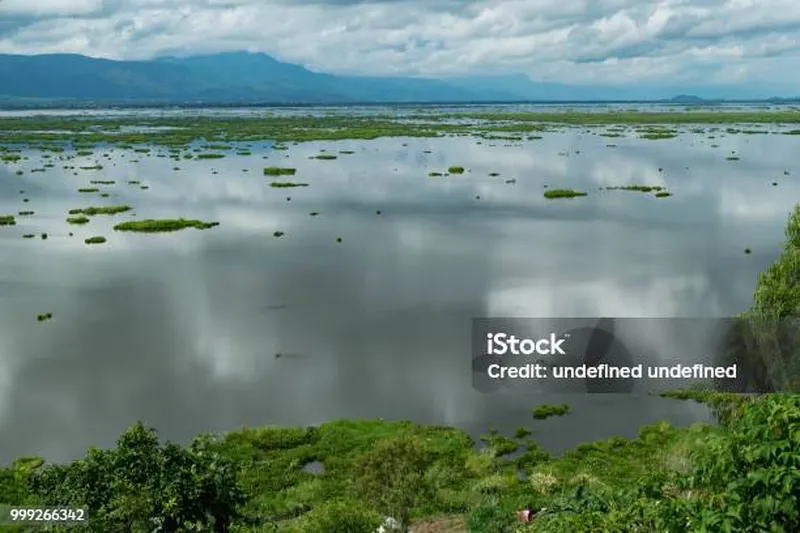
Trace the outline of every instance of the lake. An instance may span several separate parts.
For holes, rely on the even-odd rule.
[[[704,406],[651,396],[482,394],[471,387],[470,322],[473,317],[509,316],[727,317],[747,308],[758,276],[779,255],[787,216],[800,196],[795,136],[684,133],[673,139],[608,138],[579,127],[541,133],[542,138],[517,142],[463,137],[409,138],[303,143],[274,151],[268,143],[246,143],[251,154],[212,160],[178,160],[112,147],[95,149],[93,154],[45,169],[38,149],[19,162],[0,164],[0,216],[35,211],[0,231],[0,463],[25,455],[41,455],[54,462],[76,458],[90,445],[108,446],[137,419],[157,428],[163,437],[184,442],[200,432],[230,430],[245,425],[309,425],[340,417],[396,418],[458,426],[476,435],[492,427],[505,431],[533,423],[530,408],[541,402],[567,402],[574,410],[569,416],[537,422],[532,436],[553,451],[613,435],[634,436],[640,425],[665,419],[678,425],[710,420]],[[187,217],[221,222],[218,228],[163,234],[115,233],[113,224],[134,218]],[[83,227],[65,224],[68,210],[111,203],[133,205],[132,213],[95,217]],[[261,169],[268,166],[294,167],[303,188],[273,188]],[[664,199],[640,192],[599,190],[626,185],[662,185],[674,195]],[[544,187],[586,190],[588,197],[553,200],[543,198]],[[453,165],[464,166],[465,174],[429,178]],[[108,198],[76,191],[88,186],[110,193]],[[109,242],[88,247],[83,239],[104,235]],[[323,150],[338,156],[336,160],[309,159]],[[41,313],[53,313],[52,321],[36,322]],[[116,181],[113,185],[90,185],[90,181]],[[100,162],[102,170],[78,170]]]

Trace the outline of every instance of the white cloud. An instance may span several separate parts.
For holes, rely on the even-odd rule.
[[[373,2],[335,1],[185,0],[0,0],[0,45],[0,53],[70,52],[112,58],[139,59],[159,55],[239,50],[262,51],[311,68],[335,73],[439,75],[488,72],[519,72],[550,81],[626,84],[634,82],[653,83],[756,82],[787,86],[800,80],[800,3],[795,0],[482,0],[455,1],[417,0]]]

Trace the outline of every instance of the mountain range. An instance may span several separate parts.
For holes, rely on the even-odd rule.
[[[214,54],[183,57],[161,57],[149,60],[125,61],[95,58],[74,54],[19,55],[0,54],[0,103],[31,101],[155,102],[180,104],[221,103],[305,104],[479,102],[664,100],[677,93],[684,93],[680,100],[704,101],[698,96],[685,96],[687,88],[571,85],[555,83],[536,82],[524,75],[450,77],[444,78],[346,76],[315,72],[299,65],[283,62],[263,53],[227,52]],[[710,97],[718,98],[724,88],[714,88]],[[735,92],[728,97],[744,96]]]

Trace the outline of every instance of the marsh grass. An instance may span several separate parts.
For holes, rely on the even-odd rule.
[[[117,231],[125,231],[147,233],[161,233],[178,231],[190,228],[201,230],[209,229],[218,226],[220,222],[204,222],[199,220],[180,218],[178,219],[149,219],[125,222],[115,225],[113,229]]]
[[[270,187],[277,188],[285,188],[304,187],[308,187],[309,185],[308,183],[292,182],[281,182],[275,181],[270,183]]]
[[[102,244],[107,242],[106,238],[102,236],[93,236],[95,237],[91,237],[84,240],[85,244],[89,245],[94,244]]]
[[[264,175],[269,176],[294,175],[296,174],[296,168],[280,167],[266,167],[263,171]]]
[[[588,193],[574,190],[572,189],[551,189],[544,192],[544,197],[547,199],[565,199],[588,196]]]

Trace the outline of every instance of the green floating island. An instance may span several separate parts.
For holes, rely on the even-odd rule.
[[[31,216],[35,214],[35,212],[33,211],[19,211],[18,214],[20,216]]]
[[[53,314],[51,313],[43,313],[45,314],[41,314],[37,315],[37,321],[39,322],[43,322],[49,320],[53,318]]]
[[[278,167],[266,167],[263,171],[264,175],[270,176],[291,175],[296,175],[296,168]]]
[[[304,187],[308,187],[309,185],[308,183],[292,182],[279,182],[275,181],[270,183],[270,187],[277,188],[283,188]]]
[[[584,197],[589,195],[585,192],[583,192],[570,189],[552,189],[544,192],[544,197],[547,199],[556,199],[569,198]]]
[[[76,225],[80,225],[87,224],[90,220],[88,217],[84,216],[77,216],[75,217],[70,217],[66,219],[66,222],[70,224]]]
[[[657,198],[664,198],[672,196],[673,195],[669,192],[665,191],[658,191],[660,192],[656,192],[654,196]]]
[[[79,194],[80,193],[95,193],[99,192],[99,189],[97,188],[82,188],[78,189]]]
[[[102,215],[113,215],[129,211],[133,209],[131,206],[125,205],[111,205],[107,206],[102,206],[96,207],[94,206],[81,209],[72,209],[67,212],[71,215],[85,215],[89,216]]]
[[[96,236],[89,238],[85,239],[84,243],[88,245],[95,244],[102,244],[107,242],[106,238],[102,236]]]
[[[273,236],[277,238],[282,237],[285,233],[282,231],[275,231],[273,234]]]
[[[461,174],[465,172],[465,168],[460,166],[452,166],[448,168],[448,173],[453,174]]]
[[[629,191],[642,192],[646,193],[663,191],[666,189],[661,186],[631,185],[628,186],[617,186],[607,187],[606,190],[616,190]]]
[[[114,185],[116,182],[113,180],[92,180],[91,179],[90,184],[97,185]]]
[[[336,160],[338,156],[331,154],[318,154],[320,155],[312,156],[313,159],[324,160]]]
[[[201,160],[220,159],[225,157],[225,154],[211,153],[201,153],[196,156],[196,159]]]
[[[543,404],[536,407],[532,410],[533,417],[538,420],[541,420],[557,416],[563,416],[569,413],[571,410],[570,406],[566,404]]]
[[[428,173],[429,178],[430,177],[440,177],[444,175],[440,172],[432,171]]]
[[[179,218],[181,219],[150,219],[125,222],[115,225],[113,229],[117,231],[126,231],[146,233],[155,233],[172,232],[190,228],[201,230],[209,229],[218,226],[220,222],[204,222],[199,220]]]
[[[92,166],[82,166],[78,168],[81,170],[102,170],[104,166],[100,165],[94,165]]]
[[[14,216],[12,215],[0,215],[0,226],[11,226],[16,225],[16,220]]]

